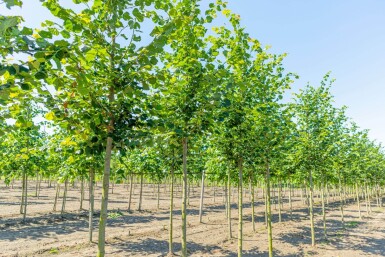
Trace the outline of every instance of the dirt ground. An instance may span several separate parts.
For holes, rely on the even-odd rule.
[[[61,216],[59,211],[52,212],[55,191],[54,187],[48,188],[47,183],[43,182],[39,200],[34,195],[34,185],[31,181],[28,195],[27,222],[22,224],[19,205],[21,192],[20,183],[16,183],[13,189],[0,185],[0,256],[96,256],[97,245],[87,243],[88,235],[88,221],[87,210],[79,211],[79,185],[69,188],[65,214]],[[342,229],[338,205],[330,204],[327,211],[328,227],[328,241],[322,240],[322,217],[318,199],[316,199],[316,233],[317,245],[311,248],[310,229],[307,210],[297,195],[293,204],[295,208],[291,221],[288,215],[288,204],[285,198],[282,221],[278,223],[278,210],[273,210],[273,244],[275,256],[345,256],[349,257],[370,256],[385,256],[385,213],[382,208],[372,207],[373,212],[359,221],[356,203],[347,204],[345,211],[346,230]],[[152,186],[146,186],[143,198],[142,211],[136,211],[140,186],[135,185],[131,213],[127,212],[128,200],[128,190],[122,185],[114,186],[114,193],[110,194],[108,226],[106,232],[106,256],[166,256],[168,251],[169,193],[162,186],[161,193],[160,210],[157,210],[157,199]],[[217,189],[215,203],[212,189],[206,189],[203,223],[199,223],[198,213],[199,203],[199,188],[190,190],[190,204],[188,212],[188,249],[190,256],[237,256],[237,219],[236,198],[234,198],[232,208],[232,227],[234,239],[228,240],[228,229],[226,220],[222,190]],[[264,225],[264,208],[262,194],[258,191],[256,203],[256,233],[253,233],[251,223],[251,209],[248,193],[245,198],[244,211],[244,256],[268,256],[267,234]],[[177,189],[175,200],[174,223],[174,247],[176,254],[180,255],[181,221],[180,216],[181,194]],[[101,187],[97,185],[95,203],[96,210],[100,209]],[[96,242],[97,232],[98,214],[96,212],[94,238]],[[88,208],[88,195],[86,195],[83,207]],[[365,207],[362,203],[362,213],[366,215]],[[59,201],[57,211],[62,207]]]

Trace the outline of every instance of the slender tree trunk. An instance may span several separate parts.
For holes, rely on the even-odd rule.
[[[138,209],[136,210],[141,211],[142,200],[143,184],[143,172],[140,177],[140,191],[139,196]]]
[[[327,236],[326,223],[326,218],[325,201],[324,197],[325,193],[324,188],[324,183],[320,186],[322,187],[321,190],[321,196],[322,208],[323,222],[324,238],[326,240],[327,240]]]
[[[42,176],[41,174],[40,176],[38,186],[38,192],[37,197],[39,200],[41,188]]]
[[[239,179],[238,188],[239,186],[239,191],[238,198],[239,196],[238,203],[238,216],[239,214],[238,220],[239,218],[238,225],[238,257],[242,257],[243,241],[243,159],[239,157],[238,163]]]
[[[24,171],[23,170],[22,179],[22,193],[21,197],[20,210],[20,214],[23,214],[24,208],[25,191],[25,180],[26,174],[25,176],[26,172]]]
[[[279,178],[278,193],[278,202],[279,220],[280,224],[282,220],[281,207],[282,205],[281,204],[282,198],[281,200],[282,195],[281,191],[282,188],[280,179]]]
[[[109,186],[110,176],[111,160],[113,144],[113,139],[111,135],[114,131],[114,118],[112,114],[113,113],[109,113],[109,122],[107,130],[108,134],[106,145],[105,159],[104,166],[103,180],[102,195],[100,216],[99,223],[98,248],[98,257],[105,257],[105,229],[107,220],[108,202]],[[115,44],[116,40],[115,33],[112,37],[111,44],[112,47],[110,53],[110,67],[112,73],[115,70]],[[114,89],[116,77],[112,74],[112,78],[110,82],[108,99],[110,104],[114,102],[115,94],[115,89]],[[116,17],[116,13],[113,9],[112,12],[111,31],[115,31]]]
[[[56,191],[54,204],[53,209],[53,211],[56,211],[57,202],[60,196],[60,185],[57,181],[56,186]]]
[[[205,175],[205,171],[203,171],[202,174],[201,191],[200,200],[199,217],[199,222],[202,223],[203,206],[204,194],[204,183]]]
[[[224,198],[225,204],[225,209],[226,219],[228,216],[228,189],[226,183],[225,184],[224,188],[225,200]]]
[[[266,194],[265,192],[266,198],[267,220],[268,236],[268,245],[269,257],[273,257],[273,245],[272,230],[271,211],[271,206],[270,187],[270,166],[268,158],[266,161]]]
[[[361,210],[360,205],[360,200],[359,193],[358,184],[357,182],[355,186],[356,188],[356,194],[357,204],[359,215],[359,219],[362,220]]]
[[[128,210],[130,213],[131,209],[132,196],[133,184],[133,174],[131,174],[130,177],[130,182],[129,197]]]
[[[27,207],[28,191],[28,175],[26,171],[25,173],[25,184],[24,191],[25,189],[24,196],[24,201],[23,218],[23,222],[27,221],[26,220]]]
[[[91,167],[90,171],[89,180],[89,242],[91,243],[93,239],[93,222],[94,204],[94,171]]]
[[[64,192],[62,202],[61,215],[63,215],[65,211],[66,200],[67,196],[68,186],[68,181],[66,178],[65,183]]]
[[[112,145],[113,141],[112,137],[108,137],[107,140],[106,153],[105,160],[105,164],[104,168],[102,194],[101,207],[99,223],[98,247],[98,257],[104,257],[105,253],[105,230],[107,219],[108,198],[109,190],[110,168],[111,157],[112,151]],[[113,123],[109,125],[113,126]]]
[[[232,239],[232,231],[231,214],[231,171],[229,168],[228,173],[228,179],[227,183],[228,189],[228,199],[227,204],[228,222],[228,231],[229,239]]]
[[[340,175],[339,176],[339,189],[340,201],[340,205],[341,217],[342,227],[345,228],[344,219],[344,207],[342,187]]]
[[[292,186],[290,182],[289,187],[289,199],[290,213],[290,218],[292,221]]]
[[[187,257],[187,235],[186,231],[187,227],[187,212],[186,214],[187,208],[187,182],[188,184],[187,177],[187,137],[182,138],[183,152],[183,176],[182,197],[182,245],[182,257]]]
[[[80,202],[80,206],[79,210],[82,210],[83,208],[84,192],[84,177],[82,177],[81,180],[81,187],[80,192],[81,190]]]
[[[253,232],[257,231],[255,229],[255,209],[254,207],[255,199],[254,182],[253,184],[254,180],[254,175],[252,172],[251,177],[250,183],[251,195],[251,199],[252,215],[252,224]]]
[[[159,211],[160,207],[160,181],[158,181],[157,186],[157,208]]]
[[[36,173],[36,178],[35,193],[35,197],[38,197],[38,190],[39,178],[39,174],[37,170]]]
[[[169,227],[169,255],[172,256],[173,256],[173,212],[174,188],[174,171],[172,167],[171,169],[171,177],[170,196],[170,208]]]
[[[313,171],[309,170],[309,207],[311,231],[311,242],[312,246],[315,246],[315,235],[314,222],[314,218],[313,201],[313,181],[312,172]]]

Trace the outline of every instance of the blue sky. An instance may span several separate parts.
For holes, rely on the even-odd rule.
[[[242,22],[251,36],[258,39],[262,44],[272,46],[270,51],[276,53],[288,53],[285,63],[286,70],[297,73],[301,78],[293,85],[293,93],[308,83],[317,86],[326,72],[332,71],[332,77],[336,79],[332,89],[335,98],[336,106],[348,105],[347,114],[362,128],[370,129],[370,137],[381,142],[385,143],[385,118],[382,114],[385,108],[385,0],[342,0],[338,1],[326,0],[227,0],[229,4],[229,9],[241,15]],[[11,13],[24,16],[28,27],[38,27],[40,22],[51,17],[48,11],[41,7],[38,0],[24,0],[24,6],[22,10],[13,9]]]
[[[286,70],[297,73],[301,78],[293,86],[293,91],[296,91],[308,82],[312,85],[318,85],[325,73],[331,71],[332,77],[336,79],[332,89],[335,98],[336,106],[348,105],[347,115],[353,119],[360,127],[370,129],[370,137],[379,141],[385,143],[385,118],[383,114],[385,108],[385,0],[342,0],[338,1],[326,0],[272,0],[228,0],[230,9],[241,15],[242,21],[248,32],[262,43],[273,46],[271,51],[277,53],[288,53],[285,63]]]

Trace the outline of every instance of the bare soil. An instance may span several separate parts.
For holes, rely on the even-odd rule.
[[[29,183],[27,221],[22,224],[22,216],[19,212],[21,191],[20,182],[15,182],[13,189],[0,184],[0,256],[95,256],[97,252],[97,243],[88,244],[88,210],[79,210],[80,202],[79,182],[69,188],[65,214],[61,215],[60,211],[54,212],[52,210],[55,193],[54,187],[48,188],[47,183],[43,182],[39,199],[34,196],[34,181]],[[344,209],[346,226],[343,230],[340,216],[339,205],[331,199],[327,210],[328,228],[328,240],[323,239],[322,221],[320,200],[316,198],[316,233],[317,245],[311,248],[310,223],[306,207],[302,202],[298,194],[294,199],[294,211],[291,220],[286,196],[283,207],[282,222],[278,223],[278,210],[273,209],[273,241],[275,256],[345,256],[349,257],[370,256],[385,256],[385,213],[383,208],[372,206],[372,212],[367,216],[365,206],[362,202],[363,219],[359,221],[356,202],[348,202]],[[139,185],[135,184],[131,213],[127,212],[129,190],[123,185],[116,185],[109,201],[109,218],[106,233],[106,256],[166,256],[168,251],[169,194],[168,187],[161,186],[160,210],[157,209],[156,187],[147,184],[144,188],[142,211],[137,211]],[[223,192],[222,188],[217,188],[214,202],[214,189],[208,188],[205,193],[203,223],[199,224],[199,188],[193,186],[190,191],[190,203],[188,211],[188,251],[191,256],[237,256],[237,215],[236,194],[233,199],[232,210],[233,239],[228,240],[228,230],[225,212]],[[246,193],[244,207],[244,256],[268,256],[267,234],[264,224],[264,207],[262,194],[259,189],[256,201],[256,232],[252,232],[250,196]],[[180,216],[181,194],[179,188],[175,194],[174,229],[174,247],[176,255],[180,255],[181,220]],[[95,194],[95,205],[96,209],[94,238],[97,242],[98,211],[100,207],[101,189],[98,184]],[[88,196],[86,192],[83,207],[88,209]],[[57,211],[61,209],[61,201],[58,201]]]

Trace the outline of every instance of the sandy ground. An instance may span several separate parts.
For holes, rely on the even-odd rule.
[[[79,211],[79,185],[69,188],[66,212],[64,216],[52,211],[55,192],[54,188],[48,188],[46,183],[42,183],[42,187],[39,199],[34,196],[34,182],[30,182],[29,194],[28,217],[26,224],[21,223],[19,208],[21,190],[20,183],[16,183],[13,189],[0,185],[0,256],[96,256],[97,245],[87,243],[88,235],[88,219],[86,210]],[[316,206],[316,230],[317,246],[310,247],[310,224],[306,209],[298,196],[296,196],[292,221],[288,215],[288,204],[285,198],[282,221],[278,223],[278,210],[274,210],[273,222],[274,250],[276,256],[345,256],[349,257],[370,256],[385,256],[385,214],[384,209],[372,206],[373,212],[359,221],[356,203],[347,204],[345,210],[346,230],[342,229],[338,205],[330,204],[327,211],[328,227],[328,241],[322,240],[322,219],[320,205]],[[166,256],[168,251],[169,193],[161,188],[161,207],[158,211],[153,186],[145,186],[142,211],[136,211],[139,188],[137,184],[134,190],[132,213],[127,212],[128,200],[128,190],[122,185],[114,187],[114,193],[110,194],[109,211],[111,217],[108,221],[106,250],[107,256]],[[199,189],[195,188],[190,194],[191,199],[188,214],[188,249],[190,256],[237,256],[237,211],[234,197],[232,217],[234,239],[228,240],[228,230],[224,207],[223,199],[218,190],[214,203],[213,190],[207,189],[206,193],[203,223],[199,223],[198,215],[199,197]],[[249,194],[245,196],[244,213],[244,256],[268,256],[267,235],[264,223],[262,195],[259,191],[256,203],[256,233],[252,232]],[[174,223],[174,247],[176,254],[180,255],[181,223],[180,216],[181,194],[177,189],[175,200]],[[101,190],[99,184],[96,190],[95,208],[100,209]],[[98,212],[96,213],[94,239],[97,239]],[[88,208],[88,198],[86,194],[83,208]],[[362,212],[366,215],[365,207],[362,203]],[[62,207],[59,201],[57,210]]]

